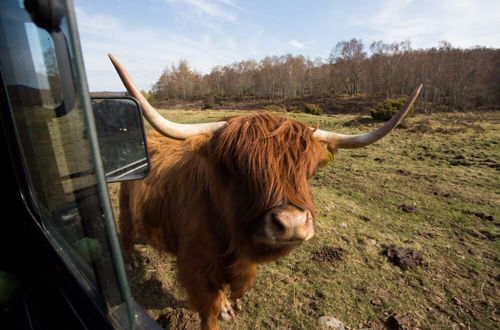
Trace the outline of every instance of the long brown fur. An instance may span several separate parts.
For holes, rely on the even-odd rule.
[[[192,308],[200,313],[203,329],[217,329],[217,317],[220,312],[224,286],[229,285],[232,300],[238,298],[251,288],[255,277],[257,263],[274,260],[289,253],[292,247],[271,247],[252,241],[252,235],[262,229],[261,216],[271,208],[287,204],[313,212],[312,198],[307,181],[325,157],[327,148],[312,137],[313,131],[306,125],[296,121],[264,113],[233,118],[229,120],[225,128],[211,135],[201,135],[182,141],[170,139],[153,132],[148,137],[148,145],[151,161],[151,171],[147,179],[122,183],[120,194],[120,229],[126,256],[132,256],[134,239],[137,235],[147,240],[153,247],[176,255],[180,283],[186,288]]]

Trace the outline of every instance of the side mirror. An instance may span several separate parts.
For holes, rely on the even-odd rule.
[[[92,103],[101,154],[107,182],[116,182],[141,179],[147,176],[149,172],[149,161],[143,123],[141,113],[140,107],[136,100],[130,97],[92,97]]]

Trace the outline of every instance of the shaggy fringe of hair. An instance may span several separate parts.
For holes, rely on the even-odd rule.
[[[246,218],[250,219],[261,214],[270,208],[278,206],[284,201],[303,209],[307,209],[313,212],[313,204],[310,197],[307,179],[311,176],[319,160],[323,156],[320,143],[312,137],[313,133],[309,126],[299,122],[267,113],[262,113],[230,119],[226,127],[214,135],[214,139],[212,154],[216,161],[230,171],[236,171],[246,182],[242,182],[253,196],[257,196],[246,211]]]

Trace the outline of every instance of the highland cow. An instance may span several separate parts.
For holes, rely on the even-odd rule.
[[[374,143],[393,129],[403,118],[417,97],[421,85],[412,95],[404,106],[390,121],[371,133],[351,136],[320,130],[294,120],[265,113],[245,115],[214,123],[196,124],[176,124],[162,117],[146,100],[134,85],[124,68],[110,55],[112,61],[129,93],[140,102],[145,117],[156,130],[148,135],[148,147],[151,164],[150,174],[143,180],[122,183],[120,193],[120,212],[119,225],[126,258],[132,258],[134,237],[139,235],[155,248],[176,255],[180,283],[187,291],[191,308],[200,313],[202,329],[217,329],[217,317],[229,321],[235,314],[224,292],[225,287],[229,287],[230,299],[237,299],[251,288],[256,274],[256,265],[284,257],[293,249],[314,236],[314,207],[308,182],[317,168],[326,163],[328,153],[340,148],[358,148]]]

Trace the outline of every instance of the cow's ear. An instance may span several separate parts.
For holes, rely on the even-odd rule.
[[[322,142],[322,143],[325,147],[326,150],[325,155],[325,159],[326,163],[324,164],[320,164],[319,167],[323,166],[334,161],[334,156],[337,150],[337,149],[334,145],[330,143]]]
[[[334,154],[327,150],[323,158],[319,161],[317,166],[315,167],[317,168],[321,168],[334,161]]]
[[[321,142],[321,144],[323,148],[323,152],[320,156],[320,158],[317,163],[315,167],[314,171],[319,168],[321,168],[334,161],[334,153],[336,150],[332,144]]]
[[[329,153],[330,152],[332,155],[336,153],[338,149],[337,149],[336,145],[332,144],[333,143],[322,142],[322,143],[327,146],[326,147]]]

